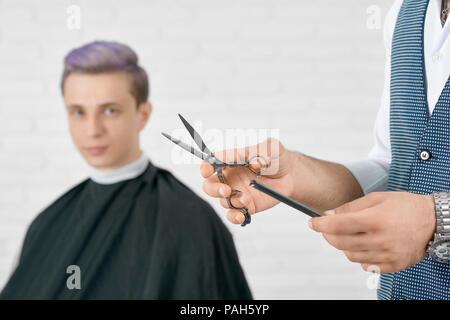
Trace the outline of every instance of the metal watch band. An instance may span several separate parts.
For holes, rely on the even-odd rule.
[[[437,192],[433,194],[435,199],[436,209],[436,234],[440,235],[441,237],[450,239],[450,192]]]

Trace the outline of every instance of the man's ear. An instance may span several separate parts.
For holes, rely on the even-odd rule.
[[[152,104],[148,101],[144,101],[146,102],[142,102],[138,107],[138,112],[140,116],[140,118],[139,131],[140,131],[145,128],[145,127],[152,112]]]

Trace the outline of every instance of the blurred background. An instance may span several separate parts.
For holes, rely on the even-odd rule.
[[[320,159],[341,163],[365,158],[373,143],[373,128],[382,92],[385,56],[383,40],[383,22],[392,1],[371,0],[311,1],[284,0],[132,0],[62,1],[0,0],[0,289],[6,284],[29,224],[48,205],[70,188],[87,177],[87,167],[71,142],[59,86],[63,59],[69,50],[94,40],[112,40],[127,44],[137,52],[141,64],[149,73],[153,114],[141,137],[142,147],[154,164],[167,169],[213,206],[233,235],[243,269],[256,299],[376,299],[376,291],[371,284],[372,274],[363,271],[359,264],[349,262],[343,253],[333,248],[318,234],[307,228],[308,217],[284,205],[255,215],[250,225],[244,228],[230,223],[225,219],[226,210],[203,192],[198,163],[179,164],[172,158],[174,145],[161,136],[160,131],[171,133],[182,125],[176,113],[181,113],[193,124],[201,125],[202,130],[259,129],[275,132],[286,147]]]

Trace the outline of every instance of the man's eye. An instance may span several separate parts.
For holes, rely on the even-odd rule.
[[[83,114],[84,113],[80,110],[75,110],[74,113],[74,115],[79,116]]]
[[[112,108],[109,108],[105,110],[106,114],[112,114],[116,113],[116,110]]]

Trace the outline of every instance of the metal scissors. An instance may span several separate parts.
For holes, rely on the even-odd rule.
[[[178,115],[191,136],[201,151],[197,150],[178,139],[174,138],[166,133],[161,132],[163,136],[164,136],[182,148],[196,156],[206,161],[212,165],[219,178],[220,182],[226,184],[225,177],[222,170],[226,167],[245,167],[247,168],[259,177],[262,172],[253,170],[250,166],[250,162],[255,158],[260,157],[259,155],[254,156],[246,162],[224,162],[217,158],[215,156],[208,148],[200,136],[190,124],[179,113]],[[244,215],[245,219],[241,226],[245,226],[251,222],[251,218],[247,208],[246,207],[240,208],[234,207],[230,199],[233,195],[242,192],[233,188],[230,197],[225,197],[229,208],[238,209]]]

